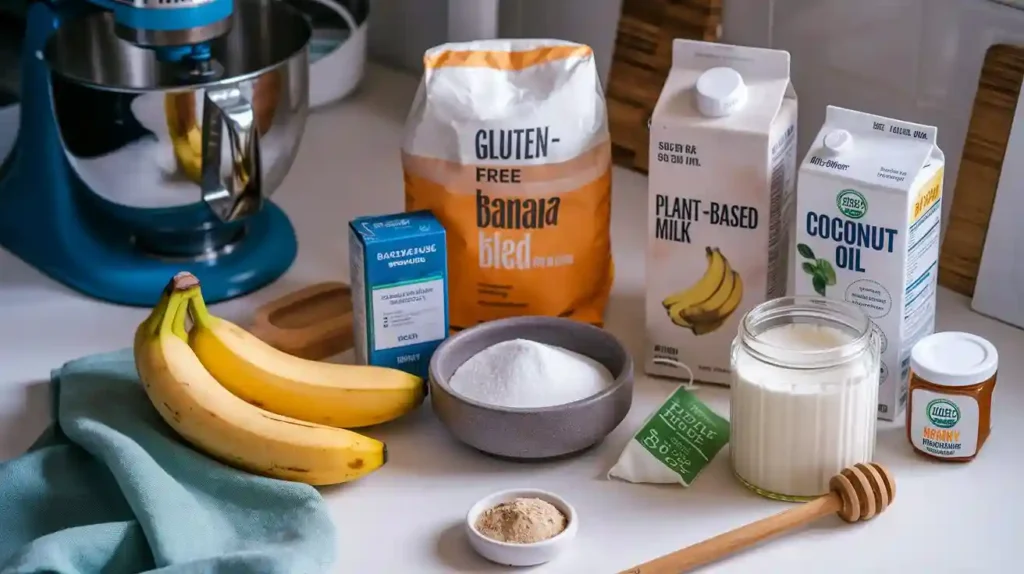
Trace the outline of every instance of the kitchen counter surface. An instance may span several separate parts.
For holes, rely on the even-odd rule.
[[[382,470],[356,483],[322,490],[338,527],[339,573],[421,573],[506,571],[472,554],[462,530],[466,511],[478,499],[492,491],[529,485],[565,495],[579,509],[580,529],[576,544],[556,561],[529,571],[574,574],[615,572],[792,506],[759,498],[740,485],[730,473],[726,448],[690,487],[638,485],[606,480],[605,475],[641,422],[675,386],[638,374],[633,409],[624,423],[600,446],[573,460],[538,464],[518,464],[488,458],[450,439],[427,405],[405,418],[367,433],[388,442],[389,462]],[[706,569],[710,572],[935,572],[1007,572],[1018,566],[1024,521],[1024,448],[1014,440],[1024,433],[1024,332],[971,312],[968,299],[943,290],[939,295],[938,330],[968,330],[990,339],[1000,350],[1002,368],[995,397],[993,434],[978,458],[970,464],[941,464],[913,454],[901,423],[880,425],[876,460],[888,465],[899,483],[896,503],[886,514],[864,525],[846,525],[836,517]],[[276,197],[297,227],[300,245],[299,258],[284,278],[254,295],[215,306],[214,312],[243,324],[257,305],[312,282],[348,279],[346,221],[358,215],[399,211],[404,207],[399,151],[402,127],[417,82],[414,78],[371,65],[364,86],[351,99],[311,115],[297,161]],[[47,380],[50,369],[76,357],[128,346],[135,328],[147,311],[96,302],[60,286],[0,249],[0,461],[19,455],[50,422]],[[613,241],[617,275],[605,325],[639,358],[642,350],[646,177],[617,168],[614,175]],[[723,415],[728,413],[727,390],[704,387],[695,393]]]

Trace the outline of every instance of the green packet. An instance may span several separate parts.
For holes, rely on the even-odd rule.
[[[729,441],[730,430],[728,421],[713,411],[685,388],[680,385],[655,412],[651,414],[629,442],[616,463],[608,472],[608,478],[617,478],[634,483],[654,483],[665,484],[678,483],[688,487]]]

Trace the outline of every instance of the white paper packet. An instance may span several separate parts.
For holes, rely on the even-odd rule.
[[[729,422],[711,409],[688,390],[692,385],[679,385],[644,422],[625,447],[617,462],[608,472],[608,479],[615,478],[634,483],[680,484],[687,488],[703,469],[729,441]]]

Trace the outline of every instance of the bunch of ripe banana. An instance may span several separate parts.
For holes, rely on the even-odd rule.
[[[418,407],[427,391],[423,379],[395,369],[314,362],[281,353],[232,323],[211,315],[204,304],[198,280],[190,273],[180,273],[171,280],[151,314],[137,329],[134,342],[135,362],[148,397],[163,419],[180,435],[198,449],[223,462],[256,474],[315,485],[335,484],[359,478],[381,467],[387,460],[386,446],[381,442],[345,429],[368,426],[392,420]],[[186,317],[192,317],[192,328],[186,331]]]
[[[673,323],[681,327],[690,329],[696,336],[710,333],[720,328],[733,312],[738,308],[743,296],[743,284],[740,275],[732,269],[728,261],[718,248],[706,247],[707,268],[703,276],[687,289],[671,294],[661,302]]]

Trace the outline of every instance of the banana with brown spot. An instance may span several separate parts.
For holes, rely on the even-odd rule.
[[[198,282],[190,274],[178,274],[168,287],[157,306],[136,332],[134,349],[136,364],[146,392],[161,417],[181,436],[200,451],[225,463],[256,474],[315,485],[325,485],[351,481],[374,471],[386,462],[386,447],[382,442],[350,431],[297,420],[260,409],[235,396],[217,382],[203,366],[186,342],[185,320],[188,301],[198,288]]]

